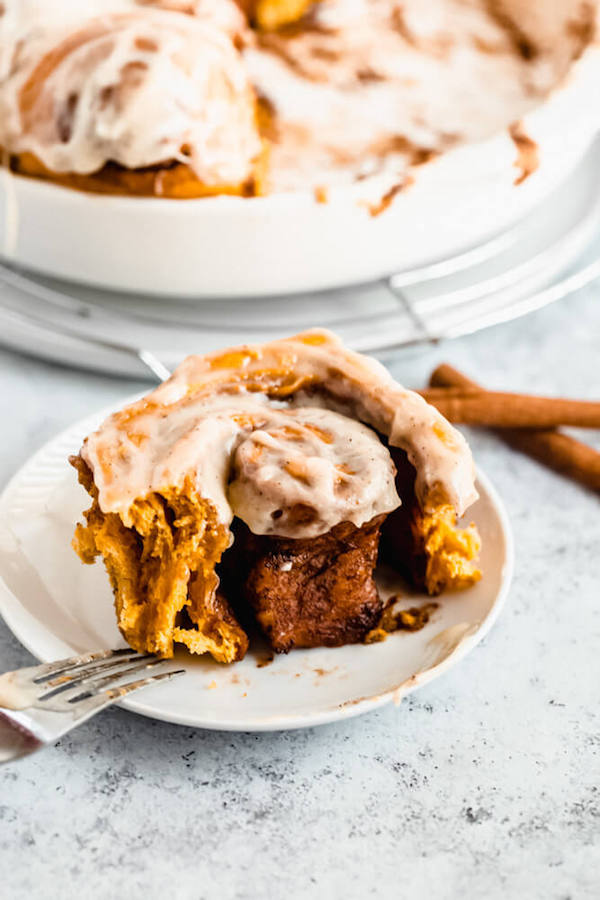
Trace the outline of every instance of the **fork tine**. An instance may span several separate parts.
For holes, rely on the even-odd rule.
[[[186,669],[179,669],[163,673],[159,673],[118,687],[112,688],[104,692],[104,696],[111,702],[120,699],[130,693],[144,687],[160,681],[169,679],[179,675],[185,674]]]
[[[136,660],[134,665],[126,665],[129,660],[119,662],[106,667],[101,668],[96,672],[92,667],[82,671],[82,677],[75,676],[71,679],[63,682],[38,698],[39,703],[58,697],[63,702],[72,703],[97,693],[100,688],[117,681],[137,671],[165,662],[166,660],[147,655]],[[107,669],[114,670],[105,675]]]
[[[118,658],[110,657],[104,660],[96,661],[91,665],[65,670],[49,678],[45,677],[42,681],[36,680],[36,684],[39,684],[41,689],[49,689],[72,686],[96,675],[101,675],[126,664],[156,658],[151,654],[140,654],[131,650],[128,654],[124,654]]]
[[[130,693],[163,680],[168,680],[176,676],[185,674],[186,669],[179,669],[160,673],[110,688],[106,690],[91,693],[87,691],[70,701],[71,707],[76,713],[81,722],[98,711],[118,701]],[[160,660],[160,662],[168,662],[168,660]]]
[[[131,648],[122,648],[115,650],[105,650],[90,652],[30,668],[29,671],[32,676],[35,672],[34,682],[37,683],[41,682],[64,671],[93,662],[135,653]]]

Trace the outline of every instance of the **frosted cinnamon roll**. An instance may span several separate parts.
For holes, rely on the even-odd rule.
[[[479,577],[475,562],[480,543],[474,528],[459,530],[457,520],[476,498],[472,458],[464,438],[423,398],[400,387],[378,363],[347,350],[329,331],[310,331],[289,339],[187,359],[167,382],[139,401],[109,417],[71,460],[94,502],[75,533],[74,547],[86,564],[102,556],[112,584],[119,627],[131,647],[170,657],[177,642],[226,663],[242,657],[249,643],[243,623],[250,609],[277,652],[303,646],[336,645],[361,640],[376,623],[382,607],[373,576],[380,543],[387,560],[431,593],[467,586]]]
[[[263,144],[257,130],[255,96],[238,52],[226,32],[205,18],[135,4],[129,12],[111,12],[81,21],[65,7],[57,25],[38,22],[15,47],[10,71],[0,90],[0,144],[10,156],[14,170],[89,190],[186,198],[222,193],[251,195],[260,192],[265,164]]]

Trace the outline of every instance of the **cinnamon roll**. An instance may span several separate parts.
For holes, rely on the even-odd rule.
[[[437,411],[416,394],[399,386],[379,363],[348,350],[328,331],[309,331],[291,338],[186,359],[169,380],[139,401],[110,416],[71,460],[93,502],[75,533],[74,546],[84,563],[103,557],[114,592],[118,626],[133,648],[170,657],[177,642],[226,663],[243,657],[249,643],[244,624],[251,611],[276,651],[360,641],[375,624],[383,608],[373,576],[378,555],[432,594],[468,586],[480,576],[475,563],[480,543],[474,526],[460,530],[456,521],[476,498],[472,457],[464,439]]]
[[[91,191],[188,198],[222,193],[250,195],[262,192],[266,151],[258,132],[256,99],[240,56],[222,22],[215,24],[208,15],[188,15],[136,3],[131,10],[109,12],[82,20],[62,7],[64,15],[54,27],[44,23],[16,42],[10,70],[0,91],[0,140],[15,171]]]

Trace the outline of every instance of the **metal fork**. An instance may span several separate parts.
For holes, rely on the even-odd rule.
[[[0,763],[7,762],[24,756],[55,742],[65,734],[103,709],[113,704],[134,691],[185,673],[184,669],[164,671],[131,681],[124,681],[128,676],[170,662],[150,655],[142,655],[128,648],[91,652],[50,663],[9,672],[0,676]]]

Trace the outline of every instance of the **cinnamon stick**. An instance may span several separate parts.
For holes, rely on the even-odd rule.
[[[563,426],[590,428],[600,428],[600,402],[552,398],[479,390],[457,386],[453,387],[434,387],[419,393],[436,407],[452,423],[505,428],[553,428]]]
[[[502,428],[497,430],[498,435],[509,445],[564,475],[573,479],[595,491],[600,492],[600,453],[591,447],[555,429]],[[442,364],[431,374],[430,383],[432,387],[460,388],[468,392],[484,390],[477,384],[448,364]]]

